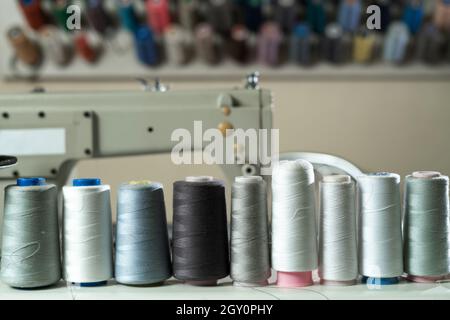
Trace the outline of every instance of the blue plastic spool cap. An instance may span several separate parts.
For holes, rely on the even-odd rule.
[[[73,186],[76,187],[84,187],[95,186],[99,186],[102,184],[101,179],[95,178],[89,178],[87,179],[74,179],[73,182]]]
[[[361,282],[364,284],[373,285],[392,285],[397,284],[399,283],[399,279],[398,277],[386,278],[378,278],[362,276]]]
[[[47,185],[46,184],[46,179],[44,178],[20,178],[18,179],[17,180],[17,186],[22,187],[41,186]]]
[[[88,178],[84,179],[74,179],[73,182],[73,186],[76,187],[82,187],[99,186],[102,184],[101,179],[95,178]],[[84,283],[73,283],[78,286],[87,288],[92,287],[103,286],[107,284],[107,281],[100,281],[102,282]]]

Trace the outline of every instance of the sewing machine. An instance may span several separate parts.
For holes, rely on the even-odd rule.
[[[47,93],[41,90],[26,94],[8,94],[0,96],[0,153],[18,156],[18,165],[0,170],[0,180],[12,180],[18,177],[45,177],[60,186],[65,184],[71,171],[78,161],[85,159],[161,153],[170,152],[175,144],[171,139],[171,134],[175,129],[184,128],[192,132],[194,121],[202,121],[203,129],[218,128],[225,134],[225,129],[271,129],[273,104],[270,90],[259,89],[259,76],[257,72],[247,76],[247,82],[244,88],[216,90],[170,91],[158,81],[151,88],[146,82],[143,91],[129,92],[67,93]],[[281,156],[287,158],[299,157],[311,160],[319,170],[329,170],[330,166],[336,169],[337,173],[346,172],[353,175],[359,172],[356,168],[340,159],[307,154]],[[254,175],[259,173],[259,167],[253,163],[222,166],[229,181],[233,181],[234,177],[240,175]]]
[[[194,121],[202,120],[204,129],[213,128],[225,129],[240,128],[270,129],[272,125],[272,99],[268,90],[251,89],[178,91],[165,91],[160,87],[140,92],[109,92],[82,94],[71,93],[65,94],[38,93],[7,95],[0,96],[0,153],[11,154],[19,158],[18,165],[13,168],[6,168],[0,172],[0,179],[11,179],[21,176],[43,176],[60,184],[64,184],[71,170],[80,159],[170,152],[174,144],[171,140],[171,134],[175,129],[184,128],[192,131]],[[245,165],[237,166],[224,166],[227,176],[258,173],[258,167]]]

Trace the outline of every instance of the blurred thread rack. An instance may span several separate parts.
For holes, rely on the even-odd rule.
[[[386,3],[386,1],[321,1],[314,0],[298,1],[167,1],[140,0],[124,1],[108,0],[68,1],[4,1],[0,6],[0,28],[3,32],[0,38],[0,70],[6,79],[28,78],[57,79],[103,79],[141,77],[160,77],[184,80],[190,79],[225,80],[257,69],[270,79],[344,79],[348,78],[389,79],[450,79],[450,0],[423,1],[392,1],[381,10],[382,31],[366,33],[361,27],[368,16],[365,12],[368,5]],[[78,4],[82,10],[82,31],[66,32],[64,22],[68,18],[64,11],[68,4]],[[12,37],[19,40],[25,37],[31,41],[26,57],[21,59],[12,46]],[[57,39],[67,45],[67,58],[62,47],[58,49]],[[39,11],[25,11],[35,3],[39,4]],[[34,61],[30,47],[37,43]],[[394,45],[387,43],[391,32]],[[359,7],[352,7],[346,3],[359,3]],[[325,5],[320,9],[321,2]]]

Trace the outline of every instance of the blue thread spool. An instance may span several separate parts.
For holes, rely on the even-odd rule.
[[[401,64],[405,61],[407,53],[407,48],[410,41],[410,33],[408,28],[405,23],[401,22],[396,22],[391,24],[388,31],[384,41],[384,48],[383,57],[386,62]]]
[[[356,32],[360,25],[361,9],[361,2],[358,0],[353,2],[353,3],[346,0],[342,0],[339,10],[339,15],[338,17],[339,23],[345,32]]]
[[[133,33],[135,33],[137,30],[139,26],[137,17],[133,6],[133,2],[128,0],[123,0],[119,1],[119,7],[118,14],[122,24],[126,29]]]
[[[414,34],[418,32],[422,24],[424,14],[423,1],[415,0],[409,2],[405,9],[403,17],[403,20],[408,27],[410,31],[410,32]]]
[[[311,30],[308,24],[304,23],[300,23],[294,28],[292,37],[291,42],[291,58],[293,61],[302,65],[308,65],[312,64],[313,56],[312,58],[313,53],[312,47],[313,47]]]
[[[89,178],[87,179],[74,179],[73,182],[73,187],[82,187],[99,186],[102,184],[101,179],[95,178]],[[81,287],[92,287],[103,286],[107,284],[107,281],[99,281],[101,282],[83,283],[72,283]]]
[[[263,21],[262,5],[262,1],[260,0],[245,0],[243,6],[245,23],[248,30],[257,33],[259,30]]]
[[[323,33],[325,29],[326,22],[326,18],[324,6],[322,0],[308,0],[307,5],[307,20],[313,31],[319,34],[323,34]]]
[[[157,48],[152,30],[146,26],[141,26],[137,31],[135,35],[135,46],[138,59],[145,65],[152,66],[156,65],[158,61]]]

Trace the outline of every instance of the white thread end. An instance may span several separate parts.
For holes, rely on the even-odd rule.
[[[420,179],[428,179],[437,178],[441,176],[441,174],[440,172],[432,171],[417,171],[412,174],[412,177]]]
[[[357,178],[358,181],[366,179],[394,179],[398,182],[396,183],[400,183],[401,178],[400,175],[399,175],[395,173],[385,172],[377,172],[373,173],[369,173],[365,175],[361,176]]]
[[[291,161],[291,160],[280,161],[277,165],[279,168],[289,170],[313,170],[313,167],[311,163],[305,160],[299,159],[295,160]]]
[[[324,176],[322,182],[325,183],[351,183],[352,180],[350,176],[346,175],[332,175],[328,176]]]
[[[264,180],[263,179],[261,176],[239,176],[241,177],[236,177],[235,180],[236,183],[258,183]]]
[[[186,177],[185,181],[188,182],[210,182],[214,180],[214,178],[210,176],[197,176],[199,177],[189,176],[191,177]]]
[[[127,183],[128,185],[137,186],[147,186],[153,184],[153,182],[149,180],[142,180],[140,181],[131,181]]]

